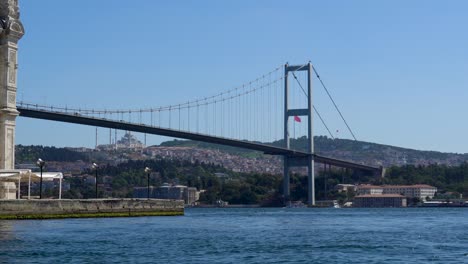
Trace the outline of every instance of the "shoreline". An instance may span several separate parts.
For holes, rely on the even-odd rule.
[[[0,220],[31,219],[53,219],[76,218],[120,217],[158,216],[179,216],[184,215],[184,206],[182,200],[141,199],[72,199],[52,200],[44,199],[42,200],[0,200]]]

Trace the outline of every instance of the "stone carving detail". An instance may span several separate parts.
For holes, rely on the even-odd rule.
[[[16,84],[16,67],[17,59],[16,52],[15,50],[11,50],[9,51],[8,68],[8,80],[9,84]]]
[[[1,0],[0,3],[0,17],[5,18],[9,17],[15,19],[19,19],[20,14],[19,13],[18,0]]]
[[[20,16],[18,4],[18,0],[0,0],[0,33],[5,35],[10,36],[12,41],[17,42],[24,34],[24,28],[19,18]]]
[[[11,105],[16,105],[16,100],[15,96],[16,97],[14,92],[8,92],[7,99],[7,103]]]
[[[9,8],[10,16],[16,19],[19,19],[19,12],[18,1],[16,0],[9,0]]]
[[[5,165],[1,164],[4,166],[7,166],[11,168],[12,170],[14,167],[10,165],[15,163],[14,162],[12,159],[13,150],[14,140],[14,129],[12,128],[7,128],[6,135],[6,144],[5,149],[6,147],[5,154]]]

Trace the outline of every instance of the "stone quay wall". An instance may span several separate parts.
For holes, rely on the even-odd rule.
[[[141,199],[65,199],[59,200],[43,199],[41,200],[0,200],[0,219],[37,219],[60,218],[104,217],[121,217],[144,216],[161,216],[184,215],[184,202],[181,200]]]

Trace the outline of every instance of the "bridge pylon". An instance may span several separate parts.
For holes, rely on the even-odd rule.
[[[299,116],[303,116],[307,117],[308,129],[307,137],[308,146],[307,150],[308,154],[305,156],[284,156],[283,187],[283,194],[286,202],[290,202],[290,168],[295,167],[307,167],[308,175],[308,206],[315,206],[315,186],[314,163],[313,121],[312,80],[312,65],[310,62],[304,65],[285,65],[284,82],[284,148],[291,149],[290,143],[289,122],[289,117]],[[291,109],[289,102],[290,93],[289,86],[289,73],[293,73],[297,71],[307,71],[307,107],[303,108]]]

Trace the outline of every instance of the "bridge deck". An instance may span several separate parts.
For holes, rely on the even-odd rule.
[[[325,157],[305,152],[264,144],[242,140],[238,140],[196,133],[151,126],[120,121],[109,120],[104,118],[98,118],[80,115],[79,113],[71,114],[51,111],[26,108],[20,106],[16,108],[20,112],[20,116],[25,117],[78,124],[117,129],[136,132],[186,139],[211,143],[260,151],[272,155],[279,155],[291,157],[305,157],[310,155],[314,155],[315,162],[326,163],[335,166],[368,171],[375,173],[380,173],[382,169],[370,166],[355,163],[331,158]]]

